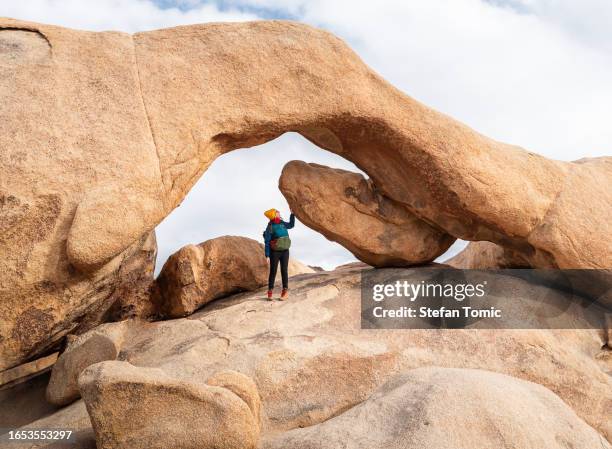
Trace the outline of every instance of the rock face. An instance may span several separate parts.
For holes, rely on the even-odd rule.
[[[87,203],[95,209],[95,202],[105,203],[109,196],[128,195],[136,202],[125,209],[132,210],[142,192],[147,191],[136,213],[157,208],[151,204],[151,191],[159,191],[159,183],[152,182],[159,170],[151,133],[147,126],[143,103],[139,95],[132,37],[119,33],[90,33],[34,24],[3,18],[0,22],[0,124],[0,255],[0,370],[16,365],[46,351],[68,333],[83,330],[99,323],[94,317],[103,314],[111,304],[111,294],[120,282],[118,272],[127,265],[140,272],[141,267],[132,265],[127,259],[142,248],[152,227],[137,219],[138,234],[110,257],[85,269],[78,268],[68,259],[66,243],[72,226],[79,226],[74,214],[85,196],[93,195]],[[89,223],[81,250],[99,261],[99,253],[114,239],[105,228],[104,222],[130,223],[130,217],[119,202]],[[122,177],[134,187],[121,193],[123,187],[113,182]]]
[[[465,249],[455,256],[442,263],[460,269],[470,269],[485,270],[530,268],[529,261],[513,251],[490,242],[470,242]],[[608,307],[612,307],[612,270],[567,270],[564,274],[566,280],[577,295],[596,301]]]
[[[496,142],[406,96],[368,68],[345,43],[328,33],[299,23],[279,21],[197,25],[128,35],[115,32],[93,33],[2,18],[0,24],[0,121],[5,131],[0,134],[0,253],[6,256],[0,260],[0,370],[12,367],[43,353],[69,332],[90,328],[108,307],[122,264],[143,246],[149,232],[182,201],[185,195],[216,157],[230,150],[257,145],[295,130],[316,144],[349,159],[366,172],[381,193],[452,236],[470,240],[487,240],[514,250],[536,267],[607,268],[612,266],[609,214],[612,201],[612,161],[609,157],[568,163],[549,160],[517,147]]]
[[[254,290],[266,284],[268,275],[268,264],[261,244],[251,239],[235,236],[225,236],[206,241],[198,245],[187,245],[169,257],[161,271],[157,280],[162,298],[161,310],[165,316],[178,317],[187,315],[203,305],[213,300],[236,292]]]
[[[125,362],[103,362],[89,367],[79,376],[79,386],[92,422],[98,449],[121,449],[125,448],[160,449],[256,449],[259,436],[259,397],[252,380],[236,372],[222,373],[212,379],[209,385],[181,381],[166,375],[162,370],[154,368],[137,368]]]
[[[443,263],[459,269],[493,269],[516,268],[528,268],[529,264],[523,258],[500,246],[490,242],[483,241],[479,242],[470,242],[465,249],[455,256]]]
[[[525,449],[612,448],[596,431],[582,420],[557,396],[549,390],[539,385],[489,371],[432,367],[411,370],[393,378],[382,386],[367,400],[343,413],[315,426],[289,431],[263,445],[263,449],[384,449],[392,447],[406,449],[432,449],[517,448]]]
[[[393,201],[381,194],[373,185],[371,181],[356,173],[298,161],[290,161],[283,169],[279,182],[279,187],[293,211],[301,222],[348,249],[360,260],[370,265],[378,267],[391,266],[406,266],[430,262],[445,252],[456,239],[419,219],[404,206]]]
[[[159,311],[159,295],[157,291],[157,286],[154,281],[154,276],[157,253],[157,247],[155,233],[151,232],[142,247],[124,264],[120,268],[118,274],[119,282],[112,295],[112,305],[106,314],[110,321],[119,321],[130,318],[136,318],[151,319],[156,317]]]
[[[147,300],[143,294],[143,285],[153,282],[153,258],[143,258],[143,254],[150,254],[149,248],[153,240],[150,233],[145,235],[113,261],[91,277],[84,276],[75,272],[66,265],[66,271],[58,275],[64,280],[50,281],[37,281],[32,285],[19,287],[19,282],[13,285],[2,283],[11,278],[11,271],[0,271],[0,365],[0,369],[11,367],[56,347],[67,334],[80,334],[104,321],[123,317],[122,309],[114,309],[114,303],[126,304],[133,300],[139,304],[140,310],[151,310]],[[60,254],[49,253],[50,260],[55,260]],[[49,269],[44,269],[39,275],[47,276]],[[130,284],[126,279],[138,279],[134,284]],[[116,315],[112,310],[121,310]],[[7,261],[3,260],[0,265]]]

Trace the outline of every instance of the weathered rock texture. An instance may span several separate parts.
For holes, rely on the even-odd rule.
[[[236,236],[224,236],[208,240],[197,245],[187,245],[169,257],[156,280],[160,298],[159,310],[163,315],[171,317],[181,317],[189,314],[210,301],[238,292],[255,290],[267,284],[269,269],[269,261],[265,256],[264,245],[250,238]],[[311,273],[315,271],[291,257],[288,269],[289,276]]]
[[[421,220],[404,206],[382,195],[373,185],[371,181],[366,179],[360,174],[315,164],[310,164],[300,161],[290,161],[283,169],[279,182],[279,187],[296,216],[305,224],[331,240],[339,243],[353,253],[360,260],[370,265],[379,267],[390,266],[406,266],[430,262],[445,252],[455,240],[455,238]]]
[[[94,318],[103,313],[110,305],[112,293],[119,282],[118,273],[132,254],[139,251],[152,227],[137,219],[142,231],[110,257],[81,271],[69,259],[66,246],[71,227],[83,221],[74,216],[79,204],[88,196],[86,203],[95,209],[94,202],[125,195],[131,199],[106,209],[86,226],[87,242],[79,247],[84,252],[93,251],[95,260],[114,238],[104,224],[113,221],[117,228],[128,225],[135,214],[123,213],[136,205],[140,212],[153,208],[150,193],[138,200],[141,191],[159,191],[157,159],[138,86],[132,37],[121,33],[91,33],[29,23],[2,18],[0,24],[0,122],[0,255],[0,370],[16,365],[47,350],[67,333],[98,324]],[[135,187],[119,192],[127,183]],[[126,181],[118,184],[114,181],[122,178]]]
[[[225,236],[206,241],[198,245],[187,245],[169,257],[157,279],[162,299],[162,313],[171,317],[178,317],[187,315],[203,305],[213,300],[236,292],[254,290],[267,283],[268,266],[261,244],[249,238],[234,236]]]
[[[159,310],[159,296],[154,279],[155,268],[157,253],[157,247],[155,233],[151,232],[141,248],[128,260],[120,268],[118,274],[119,282],[112,294],[111,301],[112,305],[106,314],[109,321],[119,321],[130,318],[152,319],[157,317]]]
[[[505,320],[520,315],[525,319],[531,316],[535,329],[529,330],[431,330],[361,330],[360,297],[361,266],[346,267],[340,270],[300,276],[293,280],[291,300],[284,302],[269,302],[263,299],[265,289],[251,293],[244,293],[212,302],[188,318],[150,323],[130,321],[119,358],[135,366],[159,368],[170,377],[201,385],[206,379],[214,378],[220,371],[233,370],[245,374],[254,380],[261,399],[262,436],[268,440],[290,430],[319,424],[343,413],[366,400],[384,383],[397,374],[418,367],[476,368],[505,374],[542,385],[555,393],[582,419],[609,440],[612,436],[609,412],[612,406],[612,351],[601,348],[606,339],[601,329],[546,330],[546,318],[564,306],[565,296],[531,284],[519,278],[507,277],[502,300],[515,302],[517,306]],[[78,429],[82,448],[93,449],[89,418],[80,400],[51,416],[31,424],[27,428],[66,427]],[[545,434],[549,414],[526,429],[517,427],[517,434],[528,433]],[[583,326],[582,306],[578,303],[574,309],[576,326]],[[399,270],[375,269],[375,273],[394,275]],[[242,398],[241,387],[232,390]],[[105,326],[118,327],[123,323],[112,323]],[[516,420],[525,411],[518,410]]]
[[[260,404],[257,390],[251,379],[236,372],[219,374],[211,380],[212,385],[187,382],[172,378],[158,368],[137,368],[128,363],[115,361],[96,364],[89,367],[79,376],[79,385],[92,422],[98,449],[121,449],[125,448],[160,449],[253,449],[257,447],[260,429],[258,421]]]
[[[124,260],[142,247],[148,233],[173,210],[216,157],[233,149],[257,145],[290,131],[297,131],[316,144],[349,159],[368,174],[380,192],[451,235],[468,240],[487,240],[517,251],[534,266],[600,268],[612,267],[610,220],[612,161],[608,157],[568,163],[549,160],[520,148],[496,142],[406,96],[368,68],[346,44],[329,33],[301,24],[281,21],[197,25],[135,34],[85,32],[3,18],[0,22],[0,185],[0,360],[0,369],[14,366],[45,351],[67,333],[96,324],[87,315],[99,316],[118,282],[117,275]]]
[[[582,420],[557,396],[549,390],[539,385],[489,371],[432,367],[412,370],[395,377],[386,383],[364,402],[321,424],[287,432],[263,445],[263,449],[382,449],[391,448],[414,449],[456,449],[519,448],[523,449],[612,448],[596,431]]]
[[[493,269],[516,268],[528,268],[529,264],[526,260],[513,252],[498,245],[487,241],[481,241],[479,242],[470,242],[465,249],[450,259],[443,262],[443,263],[459,269]]]
[[[4,371],[0,373],[0,389],[4,389],[11,386],[24,382],[31,378],[39,375],[49,370],[53,367],[59,355],[57,352],[49,355]]]
[[[80,374],[84,369],[93,364],[104,361],[117,359],[127,333],[128,322],[121,322],[116,324],[107,324],[99,326],[84,334],[70,340],[66,350],[62,353],[53,367],[51,375],[46,392],[47,401],[55,405],[67,405],[80,397],[77,381]]]

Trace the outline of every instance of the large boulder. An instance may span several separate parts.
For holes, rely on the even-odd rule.
[[[152,181],[159,171],[155,149],[138,89],[137,74],[134,62],[134,46],[130,35],[119,33],[91,33],[1,18],[0,23],[0,122],[3,128],[0,137],[0,271],[0,370],[16,365],[46,352],[68,333],[84,331],[98,324],[114,300],[112,293],[121,282],[119,271],[124,276],[149,270],[129,259],[144,247],[153,225],[131,220],[129,211],[135,206],[140,212],[157,209],[151,192],[159,191],[159,184]],[[74,213],[87,195],[89,207],[97,208],[93,202],[106,203],[111,197],[117,200],[112,211],[107,210],[87,225],[86,237],[79,249],[97,261],[88,267],[70,262],[66,245],[71,227],[79,225]],[[110,256],[100,260],[99,251],[115,239],[104,226],[111,221],[122,227],[138,226],[138,233]],[[123,177],[132,187],[127,190],[113,182]],[[118,199],[125,194],[134,200],[126,203]]]
[[[239,373],[222,373],[212,379],[210,384],[181,381],[173,378],[156,368],[137,368],[125,362],[103,362],[89,367],[79,376],[79,386],[92,422],[98,449],[121,449],[126,448],[141,449],[256,449],[260,430],[259,425],[260,403],[256,387],[251,379]]]
[[[593,448],[612,449],[611,445],[583,420],[555,394],[542,386],[505,375],[481,370],[430,367],[411,370],[392,378],[364,402],[318,425],[291,430],[263,444],[263,449],[384,449],[392,447],[406,449],[481,449],[500,448],[542,449]]]
[[[375,188],[370,180],[357,173],[299,161],[291,161],[285,165],[279,180],[279,187],[292,210],[302,222],[331,240],[339,243],[353,253],[360,260],[375,267],[394,266],[406,266],[430,262],[445,252],[455,240],[455,238],[421,220],[404,206],[386,197]]]
[[[367,67],[345,43],[327,32],[294,22],[274,21],[197,25],[140,33],[88,32],[4,18],[0,22],[0,121],[5,132],[0,133],[0,254],[0,370],[15,366],[48,350],[68,333],[94,326],[109,304],[122,263],[143,245],[148,233],[177,206],[215,158],[231,150],[260,144],[294,130],[323,148],[347,158],[364,170],[384,196],[405,206],[418,217],[453,236],[469,240],[487,240],[518,251],[532,266],[568,268],[611,268],[610,216],[612,159],[600,158],[569,163],[549,160],[520,148],[494,141],[404,95]]]
[[[208,240],[197,245],[186,245],[168,258],[155,282],[160,296],[158,308],[161,314],[170,317],[180,317],[190,314],[198,308],[215,299],[239,292],[255,290],[267,284],[269,269],[269,261],[265,256],[264,245],[250,238],[236,236],[223,236]],[[290,257],[288,269],[289,276],[315,272],[311,268]],[[277,281],[281,280],[278,274]]]
[[[265,255],[260,243],[252,239],[235,236],[224,236],[209,240],[197,245],[187,245],[169,257],[156,280],[158,284],[162,300],[161,308],[162,314],[172,317],[186,316],[210,301],[236,292],[254,290],[266,284],[268,276],[268,267]]]

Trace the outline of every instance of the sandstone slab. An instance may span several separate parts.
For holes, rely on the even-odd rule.
[[[18,384],[38,375],[43,373],[48,370],[54,365],[58,358],[59,353],[56,352],[46,356],[4,371],[0,373],[0,387],[3,389]]]

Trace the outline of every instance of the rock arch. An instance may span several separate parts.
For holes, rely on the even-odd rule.
[[[350,160],[367,173],[381,192],[431,225],[462,239],[491,241],[519,252],[535,266],[601,268],[611,267],[610,217],[612,160],[604,158],[568,163],[549,160],[520,148],[496,142],[406,96],[368,68],[346,44],[329,33],[298,23],[283,21],[195,25],[142,33],[88,32],[0,18],[4,54],[0,61],[0,174],[0,198],[12,198],[11,204],[35,204],[49,194],[61,205],[46,238],[33,244],[16,238],[14,209],[1,207],[3,257],[0,261],[0,369],[13,366],[44,350],[84,322],[95,325],[95,318],[85,318],[102,307],[115,289],[118,272],[139,249],[146,236],[179,202],[216,157],[233,149],[260,144],[293,130],[315,143]],[[15,325],[26,312],[44,315],[33,335],[38,338],[24,346]],[[29,30],[44,57],[29,57],[17,41],[23,33],[2,30]],[[50,293],[45,297],[33,293],[41,288]]]
[[[301,24],[281,21],[265,21],[248,23],[196,25],[136,34],[133,38],[141,93],[159,161],[162,191],[159,202],[164,207],[151,217],[141,217],[142,224],[130,237],[130,241],[172,210],[216,157],[230,150],[261,144],[291,130],[297,132],[319,146],[347,158],[367,173],[386,196],[403,204],[422,219],[459,239],[492,241],[522,253],[536,266],[601,268],[609,265],[610,259],[590,237],[593,227],[586,233],[565,216],[563,201],[576,208],[587,191],[575,192],[585,178],[605,179],[610,173],[611,160],[602,159],[587,161],[580,164],[552,161],[517,147],[496,142],[406,96],[369,69],[344,42],[327,32]],[[77,266],[95,265],[99,260],[89,260],[91,250],[80,251],[80,234],[91,228],[86,217],[72,232],[68,252]],[[596,217],[589,224],[604,231],[605,222]],[[89,214],[89,208],[80,206],[76,221]],[[610,204],[610,194],[603,191],[599,202]],[[581,247],[571,249],[568,239]],[[115,254],[99,254],[101,260]]]

